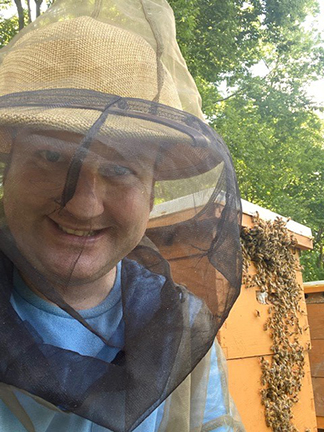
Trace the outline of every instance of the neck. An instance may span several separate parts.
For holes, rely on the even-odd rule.
[[[54,288],[58,292],[65,302],[76,310],[83,310],[93,308],[102,302],[108,295],[114,284],[116,276],[116,266],[112,270],[100,278],[90,283],[82,284],[75,284],[63,285],[53,284]],[[24,281],[33,292],[46,301],[50,303],[55,304],[49,300],[38,290],[35,287],[24,275],[21,275]]]

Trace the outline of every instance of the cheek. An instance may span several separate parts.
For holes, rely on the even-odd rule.
[[[145,230],[150,212],[150,207],[151,197],[149,192],[145,188],[137,189],[138,188],[119,194],[114,203],[110,203],[111,215],[113,212],[114,218],[119,225],[131,230],[132,228]]]
[[[23,175],[18,176],[8,173],[3,190],[3,206],[6,219],[11,230],[23,230],[23,228],[37,222],[40,216],[51,212],[55,204],[52,198],[50,201],[48,198],[48,194],[40,192],[36,184],[32,182],[29,176],[22,173]],[[51,205],[48,203],[54,203]]]
[[[6,178],[3,189],[3,202],[5,214],[9,220],[13,218],[13,215],[17,209],[18,211],[19,207],[23,207],[23,201],[26,197],[26,191],[23,186],[23,182],[22,185],[19,180],[14,180],[14,176],[7,172]]]

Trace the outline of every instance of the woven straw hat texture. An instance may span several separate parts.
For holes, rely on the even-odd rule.
[[[156,54],[152,47],[140,36],[117,27],[102,22],[89,17],[81,17],[70,20],[53,23],[46,27],[28,33],[17,41],[4,59],[0,71],[0,96],[10,93],[51,88],[69,88],[90,89],[119,96],[139,98],[151,101],[155,98],[158,90],[157,81],[157,63]],[[173,80],[169,73],[164,69],[164,81],[158,102],[178,109],[182,109]]]
[[[37,90],[66,88],[89,89],[119,96],[153,100],[158,91],[157,78],[156,54],[151,46],[140,37],[124,30],[101,22],[89,17],[83,17],[56,23],[28,33],[17,42],[5,57],[0,69],[0,96],[20,92]],[[99,114],[92,110],[79,110],[57,109],[49,107],[38,110],[27,108],[0,109],[0,125],[35,125],[84,132],[95,122]],[[169,74],[165,71],[164,83],[158,102],[177,108],[181,107],[173,81]]]
[[[158,102],[173,108],[182,109],[175,84],[170,74],[163,66],[158,68],[157,55],[152,46],[141,37],[124,29],[97,20],[90,17],[79,17],[73,19],[55,22],[27,33],[17,40],[4,57],[0,69],[0,97],[21,92],[51,89],[78,89],[91,90],[123,97],[135,98]],[[186,134],[152,121],[109,115],[100,132],[115,138],[127,137],[150,142],[155,145],[168,144],[169,157],[160,170],[166,172],[157,176],[166,179],[192,176],[210,169],[216,164],[212,161],[205,163],[209,156],[210,149],[194,149],[192,139]],[[49,130],[64,130],[85,134],[100,116],[101,112],[92,109],[58,108],[52,106],[30,107],[0,108],[0,126],[25,127]],[[10,153],[11,140],[6,129],[0,128],[0,153]],[[170,145],[174,147],[170,152]]]

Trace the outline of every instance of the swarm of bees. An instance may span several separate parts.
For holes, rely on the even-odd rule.
[[[296,256],[296,241],[286,228],[286,222],[279,218],[272,222],[261,220],[258,215],[253,218],[253,228],[243,228],[241,236],[243,253],[243,281],[247,288],[255,286],[269,307],[268,309],[269,315],[263,329],[269,333],[272,340],[271,350],[273,354],[270,361],[261,357],[261,382],[263,387],[261,391],[262,404],[265,408],[265,418],[267,426],[275,432],[299,432],[292,422],[293,418],[292,407],[298,400],[298,394],[301,389],[304,372],[304,350],[300,342],[300,335],[303,331],[299,323],[299,317],[302,312],[300,308],[300,302],[303,292],[296,280],[296,270],[300,268]],[[256,274],[252,276],[248,274],[249,267],[252,261],[256,269]]]

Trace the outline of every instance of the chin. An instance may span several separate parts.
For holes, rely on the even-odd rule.
[[[65,269],[58,270],[59,267],[57,267],[49,274],[48,272],[47,275],[48,279],[54,284],[75,286],[79,285],[83,285],[94,282],[98,280],[103,277],[111,271],[111,268],[107,266],[103,268],[96,269],[92,267],[91,269],[87,270],[83,267],[84,268],[77,268],[81,265],[78,263],[74,269],[72,268]]]

